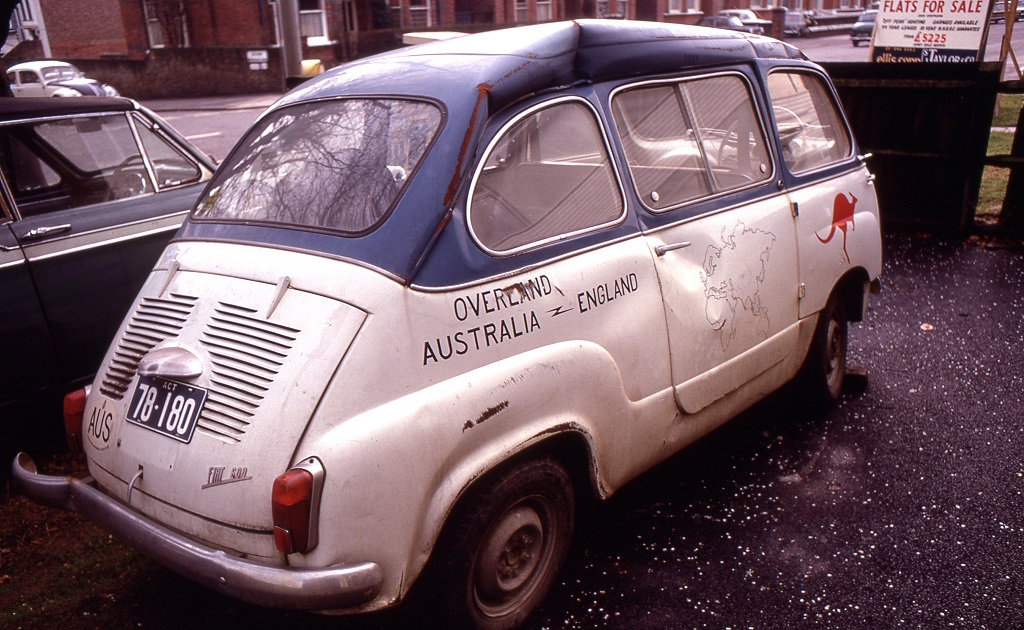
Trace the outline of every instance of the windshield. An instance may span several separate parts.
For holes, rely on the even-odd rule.
[[[260,120],[221,168],[192,215],[197,219],[288,225],[356,234],[372,230],[385,218],[440,127],[441,112],[435,105],[420,101],[392,99],[347,99],[315,102],[284,108]]]
[[[45,80],[48,81],[73,79],[78,78],[82,75],[80,73],[76,68],[69,66],[50,66],[48,67],[44,67],[41,71]]]

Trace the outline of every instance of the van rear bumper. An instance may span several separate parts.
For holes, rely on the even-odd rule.
[[[236,557],[167,529],[141,515],[99,490],[90,479],[40,475],[32,458],[24,453],[18,453],[12,464],[13,479],[31,500],[52,507],[78,512],[172,570],[217,591],[244,601],[271,607],[311,610],[335,610],[354,607],[371,600],[379,593],[383,579],[380,566],[370,562],[313,569],[271,566]]]

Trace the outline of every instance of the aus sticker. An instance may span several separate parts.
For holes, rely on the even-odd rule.
[[[98,450],[104,450],[109,447],[114,420],[112,411],[108,409],[106,400],[104,400],[99,406],[94,405],[84,418],[84,430],[91,445]]]

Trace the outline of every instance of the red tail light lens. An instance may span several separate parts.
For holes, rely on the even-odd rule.
[[[272,488],[272,512],[275,542],[278,549],[284,553],[304,553],[316,547],[317,540],[320,495],[322,490],[324,470],[317,458],[308,458],[275,479]]]
[[[63,415],[66,440],[69,448],[74,454],[82,451],[82,430],[84,414],[84,410],[90,387],[86,387],[69,393],[63,399]]]

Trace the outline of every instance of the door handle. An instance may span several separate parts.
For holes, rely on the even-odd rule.
[[[22,240],[36,240],[48,236],[68,231],[70,231],[72,226],[69,224],[61,224],[63,225],[45,226],[35,228],[27,232],[22,236]]]
[[[655,248],[655,252],[659,257],[664,255],[665,253],[676,250],[688,247],[691,245],[691,242],[680,242],[672,244],[666,244],[660,245]]]

